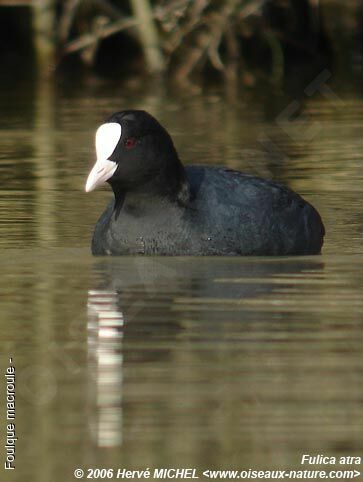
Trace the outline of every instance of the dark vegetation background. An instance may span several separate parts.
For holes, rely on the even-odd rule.
[[[154,74],[178,82],[201,86],[205,83],[233,82],[240,87],[252,88],[261,81],[281,86],[287,79],[296,78],[301,66],[308,70],[307,78],[311,78],[311,70],[319,71],[326,66],[340,79],[361,82],[363,43],[363,2],[356,0],[119,0],[83,0],[43,1],[0,0],[0,57],[2,74],[14,79],[28,77],[35,72],[42,75],[82,76],[95,75],[123,80],[131,77]]]

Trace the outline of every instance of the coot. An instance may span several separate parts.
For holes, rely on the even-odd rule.
[[[191,166],[183,167],[170,136],[151,114],[141,110],[128,110],[113,114],[96,132],[97,161],[88,177],[85,189],[88,193],[104,182],[108,182],[113,189],[114,197],[96,224],[92,242],[92,254],[97,255],[267,255],[307,255],[320,253],[323,242],[324,227],[317,211],[299,195],[280,184],[222,167]]]

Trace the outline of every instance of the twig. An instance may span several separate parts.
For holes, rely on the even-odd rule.
[[[66,0],[59,22],[58,33],[59,39],[62,44],[67,41],[77,8],[82,0]]]
[[[167,48],[169,52],[173,52],[182,42],[185,37],[199,26],[201,25],[202,21],[202,15],[204,10],[208,5],[208,0],[199,0],[192,4],[191,10],[190,19],[184,26],[179,28],[175,33],[175,35],[171,37],[168,43]]]
[[[138,22],[140,39],[144,52],[145,58],[149,71],[154,72],[161,72],[164,68],[164,61],[155,24],[151,7],[148,0],[130,0],[134,15]]]
[[[198,36],[196,42],[197,46],[190,49],[189,54],[185,59],[183,63],[176,71],[175,75],[176,79],[181,80],[185,80],[190,74],[205,54],[210,41],[210,36],[202,31]]]
[[[131,17],[128,18],[124,19],[114,22],[110,25],[102,28],[95,34],[85,34],[72,41],[68,42],[63,49],[63,55],[73,53],[79,51],[96,43],[100,40],[107,37],[115,34],[123,30],[134,27],[138,26],[138,21]]]
[[[111,18],[115,19],[119,19],[123,16],[122,11],[117,8],[107,0],[88,0],[89,4],[93,4],[101,10],[102,10],[104,14],[105,14]]]
[[[249,4],[242,8],[242,9],[239,14],[239,18],[241,19],[245,19],[250,16],[254,14],[258,11],[259,11],[266,1],[267,0],[255,0],[257,1],[253,1]]]

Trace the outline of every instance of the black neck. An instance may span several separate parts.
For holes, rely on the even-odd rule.
[[[143,207],[146,206],[152,202],[173,203],[183,206],[187,205],[191,197],[190,188],[183,165],[179,162],[173,166],[169,173],[167,169],[162,172],[158,173],[158,175],[138,186],[125,186],[122,181],[114,180],[110,182],[111,186],[113,190],[116,202],[116,206],[121,206],[131,205]]]

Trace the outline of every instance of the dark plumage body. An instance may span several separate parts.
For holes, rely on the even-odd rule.
[[[152,200],[142,195],[123,199],[116,204],[112,201],[97,223],[92,243],[92,252],[96,255],[116,254],[179,255],[277,255],[316,254],[320,252],[324,233],[319,215],[312,206],[295,193],[283,186],[269,181],[221,168],[191,166],[185,168],[191,191],[191,198],[187,205],[182,205],[160,198]]]
[[[109,181],[113,189],[115,197],[97,223],[92,242],[92,252],[96,255],[246,255],[304,255],[320,253],[324,234],[324,229],[320,216],[314,208],[296,193],[277,183],[223,168],[198,166],[189,166],[184,169],[177,156],[174,147],[169,145],[165,153],[165,163],[170,156],[172,169],[154,171],[153,176],[139,185],[131,186],[119,175],[120,182],[113,178]],[[158,145],[163,143],[162,135]]]

